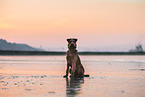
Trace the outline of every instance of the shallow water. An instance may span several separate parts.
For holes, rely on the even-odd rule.
[[[91,76],[79,79],[72,79],[68,78],[68,79],[61,77],[65,74],[66,64],[65,56],[0,56],[0,97],[51,97],[89,97],[87,96],[94,97],[145,97],[145,56],[80,56],[81,58],[82,64],[84,65],[85,69],[85,74],[89,74]]]

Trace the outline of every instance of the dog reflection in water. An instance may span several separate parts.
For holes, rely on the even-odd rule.
[[[81,88],[81,84],[85,83],[84,82],[84,78],[83,77],[81,78],[76,77],[72,77],[70,78],[66,78],[66,91],[67,97],[71,97],[69,96],[73,97],[80,93]]]

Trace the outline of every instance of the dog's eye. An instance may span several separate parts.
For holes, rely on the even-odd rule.
[[[73,43],[76,43],[75,39],[74,41],[73,39]]]
[[[70,39],[67,39],[68,42],[70,42]]]

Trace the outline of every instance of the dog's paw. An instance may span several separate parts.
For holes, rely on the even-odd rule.
[[[66,75],[62,76],[65,78],[68,76]]]

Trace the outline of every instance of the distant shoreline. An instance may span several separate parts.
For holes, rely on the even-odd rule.
[[[66,52],[56,51],[10,51],[0,50],[0,55],[66,55]],[[145,55],[145,52],[92,52],[87,51],[83,52],[78,52],[79,55]]]

